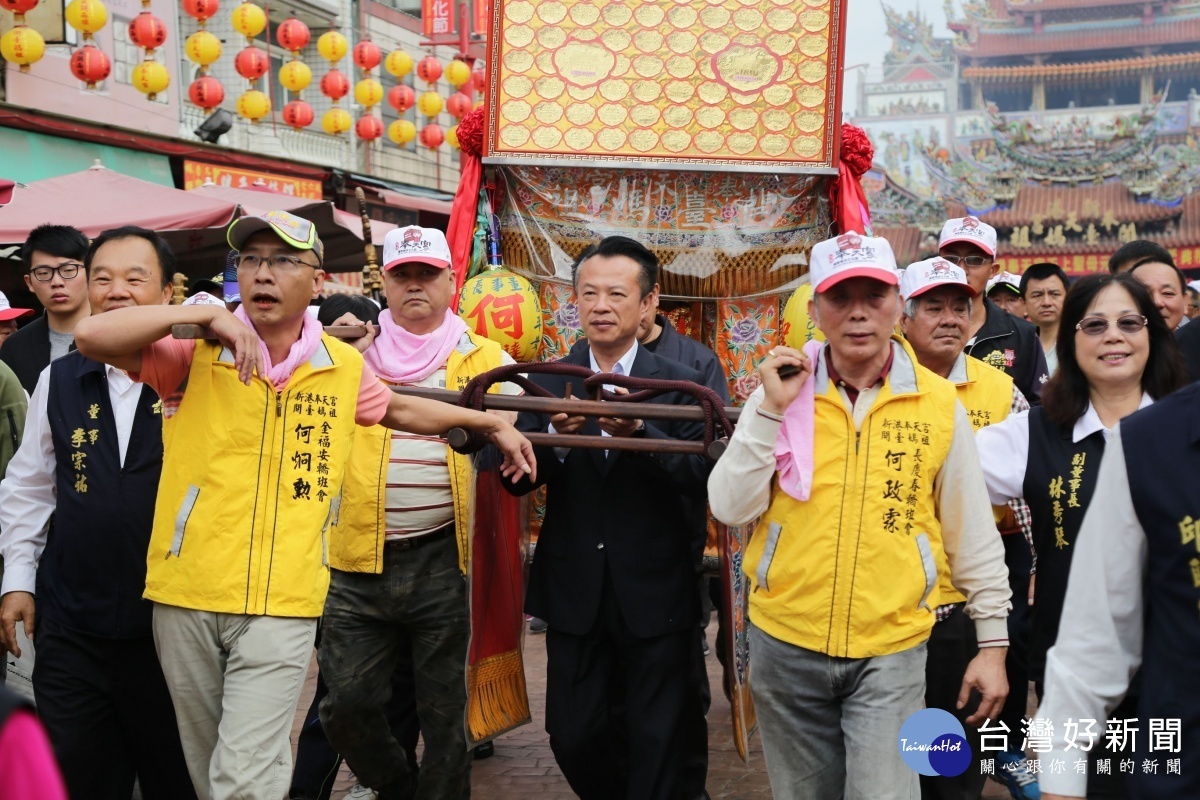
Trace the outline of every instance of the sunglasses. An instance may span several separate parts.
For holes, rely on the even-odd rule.
[[[1076,329],[1087,335],[1096,336],[1104,334],[1110,326],[1110,320],[1100,317],[1090,317],[1083,320],[1076,325]],[[1118,318],[1114,323],[1120,332],[1128,334],[1136,333],[1144,329],[1148,323],[1147,317],[1139,315],[1128,315]]]

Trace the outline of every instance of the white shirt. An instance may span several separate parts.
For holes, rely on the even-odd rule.
[[[1087,775],[1074,772],[1074,762],[1084,756],[1078,748],[1066,750],[1066,720],[1098,720],[1091,730],[1098,733],[1097,746],[1102,746],[1106,716],[1124,698],[1131,676],[1141,665],[1144,627],[1144,591],[1147,569],[1147,539],[1133,507],[1119,425],[1110,434],[1097,477],[1097,483],[1077,539],[1056,643],[1048,652],[1045,673],[1045,695],[1036,717],[1053,720],[1052,751],[1040,755],[1043,764],[1059,759],[1068,766],[1061,774],[1046,769],[1039,777],[1040,791],[1075,797],[1086,797]],[[1076,743],[1086,744],[1089,739],[1081,734]]]
[[[1022,498],[1029,448],[1029,411],[1011,415],[1001,422],[977,431],[976,438],[985,480],[992,503],[996,505],[1003,505],[1013,499]],[[1093,405],[1089,402],[1086,412],[1074,424],[1071,440],[1076,443],[1098,431],[1103,431],[1106,441],[1111,437],[1112,431],[1103,425]],[[1138,410],[1151,405],[1154,401],[1148,394],[1143,393]]]
[[[626,353],[619,358],[610,372],[619,375],[630,375],[639,347],[635,338],[632,345]],[[590,346],[588,347],[590,366],[593,373],[600,373],[601,369]],[[553,448],[560,461],[564,461],[570,448]],[[558,433],[551,423],[548,427],[548,433]],[[612,436],[607,432],[602,430],[600,434],[604,437]],[[612,391],[614,387],[609,385],[604,385],[605,390]],[[606,458],[609,451],[605,451]]]
[[[55,452],[48,418],[49,366],[40,375],[32,396],[21,445],[9,463],[6,477],[0,484],[0,555],[5,563],[0,595],[13,591],[34,592],[37,565],[46,544],[47,524],[56,507]],[[142,385],[131,380],[126,373],[110,365],[105,365],[105,374],[118,438],[120,463],[124,463]]]

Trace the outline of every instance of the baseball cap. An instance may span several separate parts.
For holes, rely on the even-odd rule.
[[[408,226],[391,230],[386,234],[383,246],[383,269],[387,270],[405,263],[416,262],[429,264],[436,267],[447,268],[451,263],[451,253],[444,234],[440,230],[415,226]]]
[[[906,299],[916,297],[939,286],[950,285],[963,289],[973,298],[977,292],[968,284],[965,271],[960,267],[939,257],[935,257],[911,264],[904,270],[900,283],[900,295]]]
[[[985,294],[991,295],[993,288],[1002,287],[1011,291],[1019,296],[1021,292],[1020,286],[1021,282],[1020,276],[1007,271],[1002,271],[988,281],[986,287]]]
[[[316,254],[319,263],[323,263],[323,244],[317,234],[315,223],[281,210],[273,210],[259,216],[245,216],[234,221],[228,229],[227,241],[234,250],[240,251],[252,234],[265,230],[271,230],[290,246],[299,250],[311,250]]]
[[[0,206],[6,205],[11,202],[16,185],[15,181],[4,179],[0,179]]]
[[[225,303],[219,298],[205,291],[199,291],[192,295],[184,301],[182,305],[188,306],[193,305],[211,305],[224,307]]]
[[[811,257],[811,279],[815,292],[821,293],[845,279],[856,277],[869,277],[891,285],[897,285],[899,281],[894,254],[888,240],[881,238],[864,236],[854,231],[850,231],[837,237],[823,241],[813,246]]]
[[[978,247],[990,256],[995,256],[997,244],[997,234],[995,228],[973,216],[950,219],[946,221],[941,232],[938,245],[939,249],[954,242],[968,242]]]
[[[1192,290],[1200,291],[1200,280],[1193,280],[1188,283],[1188,285]]]
[[[0,291],[0,321],[11,321],[34,313],[34,309],[12,307],[5,294]]]

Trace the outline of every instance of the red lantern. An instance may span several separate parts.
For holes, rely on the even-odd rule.
[[[352,57],[354,62],[361,70],[369,72],[377,67],[382,61],[382,54],[380,48],[372,42],[368,40],[364,40],[357,43],[354,47],[352,53]]]
[[[438,60],[432,56],[427,56],[418,63],[416,71],[417,76],[427,83],[432,84],[436,82],[440,77],[443,71],[442,67]]]
[[[203,109],[207,112],[217,107],[223,102],[225,93],[223,86],[217,78],[205,75],[200,77],[193,81],[188,90],[188,96],[191,103]]]
[[[33,10],[38,4],[39,0],[0,0],[0,8],[11,12],[18,17],[15,21],[18,25],[23,24],[23,15]]]
[[[447,111],[456,119],[460,119],[473,108],[473,101],[470,96],[462,92],[456,92],[447,100],[446,107]]]
[[[373,115],[361,117],[357,122],[355,128],[356,134],[361,140],[372,141],[381,137],[384,131],[384,127],[381,121]]]
[[[320,89],[323,95],[336,102],[349,93],[350,89],[350,84],[348,78],[338,70],[334,69],[325,74],[320,81]]]
[[[201,29],[206,21],[214,16],[219,11],[219,0],[183,0],[183,6],[185,13],[197,20],[201,23]]]
[[[485,91],[486,85],[486,75],[484,70],[481,69],[473,71],[472,75],[472,82],[471,84],[475,91],[482,93]]]
[[[413,106],[415,102],[415,92],[411,87],[402,84],[394,87],[390,90],[387,96],[388,103],[398,112],[403,113]]]
[[[311,35],[308,26],[297,18],[292,17],[280,24],[276,34],[276,39],[280,46],[294,54],[298,54],[310,41]]]
[[[300,100],[293,100],[286,105],[282,112],[282,119],[288,125],[297,130],[308,127],[315,120],[315,114],[312,108],[307,102]]]
[[[239,75],[250,81],[256,81],[266,73],[270,65],[269,59],[265,52],[251,45],[239,52],[235,59],[235,68]]]
[[[107,55],[97,47],[91,44],[86,44],[71,54],[69,62],[70,70],[76,79],[86,83],[88,89],[95,89],[96,84],[107,78],[111,72],[111,62]]]
[[[445,139],[442,129],[437,124],[431,123],[423,128],[420,133],[420,142],[430,149],[436,149],[441,146]]]
[[[154,50],[163,45],[166,40],[168,34],[166,25],[162,20],[149,11],[142,11],[129,23],[129,38],[135,45],[148,51],[147,55],[152,54]]]

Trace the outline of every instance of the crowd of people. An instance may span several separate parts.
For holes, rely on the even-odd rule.
[[[760,378],[719,461],[653,443],[704,438],[701,421],[471,410],[390,390],[456,388],[513,360],[457,318],[451,253],[441,232],[414,226],[389,232],[383,248],[384,300],[334,297],[310,313],[324,279],[322,243],[314,223],[283,211],[235,221],[223,278],[182,306],[170,305],[174,253],[155,231],[123,226],[89,240],[70,226],[40,226],[21,248],[26,284],[45,312],[0,306],[0,648],[19,658],[33,641],[32,704],[0,688],[0,798],[328,798],[342,760],[356,773],[359,796],[429,800],[471,796],[471,762],[484,753],[467,717],[501,718],[500,700],[474,681],[472,591],[480,471],[493,470],[514,496],[545,488],[545,516],[525,587],[524,611],[546,631],[546,732],[569,787],[585,800],[698,800],[707,797],[709,683],[705,666],[709,587],[700,567],[710,518],[753,530],[740,567],[747,586],[752,694],[775,798],[980,798],[989,773],[1017,799],[1089,797],[1182,798],[1200,796],[1200,711],[1188,698],[1199,648],[1200,522],[1190,481],[1200,464],[1200,330],[1196,290],[1160,245],[1138,240],[1114,253],[1108,273],[1072,280],[1053,262],[998,275],[995,229],[973,217],[946,220],[935,253],[900,270],[887,240],[851,232],[813,246],[809,314],[822,336],[799,349],[778,345],[758,366]],[[528,377],[556,397],[586,398],[583,374],[696,383],[729,398],[716,354],[676,332],[659,312],[659,261],[640,242],[610,235],[578,255],[571,273],[584,336],[555,372]],[[900,728],[924,707],[956,716],[973,755],[963,770],[917,775],[897,747]],[[316,646],[318,693],[305,718],[295,760],[289,736]],[[533,446],[526,434],[608,437],[612,447]],[[482,455],[460,455],[443,438],[452,427],[466,429],[489,445]],[[1155,753],[1169,751],[1178,768],[1117,770],[1111,763]],[[1130,747],[1104,734],[1106,720],[1133,724]],[[1086,749],[1073,736],[1084,718],[1101,726]],[[357,326],[364,335],[342,342],[321,326]],[[655,402],[696,406],[694,393],[671,391]],[[1154,722],[1174,722],[1175,746],[1164,749]],[[178,324],[200,326],[209,339],[175,338]],[[644,451],[623,450],[616,438],[646,439]],[[1026,709],[1031,682],[1039,709],[1034,720]]]

